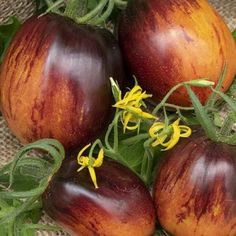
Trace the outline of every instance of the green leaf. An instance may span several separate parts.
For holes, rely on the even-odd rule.
[[[143,140],[141,140],[137,142],[133,142],[133,143],[129,145],[125,144],[122,145],[122,142],[119,142],[119,151],[122,156],[123,157],[125,162],[132,170],[136,171],[140,168],[145,150],[143,146]]]
[[[210,110],[213,109],[217,100],[217,95],[216,93],[212,93],[209,97],[206,102],[205,108],[206,110]],[[223,81],[224,80],[227,69],[227,66],[225,65],[223,70],[221,74],[218,82],[215,88],[216,91],[220,91]]]
[[[186,85],[185,86],[190,97],[192,103],[195,110],[196,116],[199,122],[209,138],[213,140],[216,140],[216,131],[212,121],[210,119],[201,103],[196,95],[193,91],[190,86]]]
[[[12,17],[9,22],[8,24],[4,25],[0,25],[0,63],[2,63],[4,56],[9,45],[14,35],[21,25],[20,21],[17,18],[13,17]]]

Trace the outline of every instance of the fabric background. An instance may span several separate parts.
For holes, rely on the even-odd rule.
[[[0,23],[6,23],[10,16],[16,15],[19,19],[24,20],[28,18],[28,17],[32,15],[35,9],[36,5],[34,0],[0,0]],[[15,153],[19,150],[22,145],[20,143],[11,133],[7,126],[6,122],[4,120],[0,115],[0,167],[8,162],[13,158]],[[216,8],[223,17],[231,30],[236,28],[236,0],[210,0],[209,2]],[[45,232],[38,232],[38,236],[53,236],[58,235],[63,236],[70,235],[64,232],[51,233]],[[53,223],[53,221],[46,216],[42,217],[42,222]]]

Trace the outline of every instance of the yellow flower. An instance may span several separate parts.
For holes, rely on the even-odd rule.
[[[139,125],[142,119],[156,119],[156,117],[152,115],[147,112],[144,112],[141,108],[141,106],[145,106],[145,104],[143,100],[152,96],[153,95],[147,94],[145,93],[147,92],[142,92],[142,88],[138,85],[135,85],[130,91],[125,94],[124,98],[119,100],[113,107],[115,107],[124,110],[121,119],[122,122],[124,127],[124,133],[126,129],[130,130],[134,130],[139,128]],[[129,124],[132,123],[132,125]]]
[[[166,126],[165,123],[161,122],[155,122],[151,127],[149,130],[149,135],[152,136],[150,137],[155,139],[155,140],[152,144],[153,147],[159,145],[161,145],[166,148],[162,150],[168,150],[174,147],[178,142],[181,136],[182,137],[189,137],[191,134],[191,129],[187,126],[183,125],[179,125],[180,119],[178,118],[177,120],[170,125]]]
[[[84,156],[82,156],[83,152],[89,147],[90,147],[91,144],[88,144],[80,151],[77,157],[78,164],[82,166],[77,170],[78,172],[85,168],[86,167],[88,168],[90,175],[91,178],[96,189],[97,188],[98,188],[97,182],[96,175],[94,168],[96,167],[100,167],[102,165],[104,157],[104,150],[101,148],[99,152],[98,156],[96,159],[92,157]]]

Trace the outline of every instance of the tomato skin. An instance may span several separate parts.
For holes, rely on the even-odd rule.
[[[126,9],[120,21],[118,32],[119,32],[119,40],[122,52],[131,74],[135,75],[140,85],[152,95],[155,100],[161,100],[170,89],[175,85],[181,82],[201,78],[206,78],[217,83],[225,65],[227,65],[227,72],[223,84],[222,90],[226,91],[234,80],[234,76],[236,72],[236,45],[230,32],[223,20],[207,1],[203,0],[157,0],[130,0]],[[168,102],[180,105],[189,105],[190,101],[186,90],[183,88],[174,93]],[[202,103],[204,103],[212,91],[209,89],[205,89],[199,88],[195,90]]]
[[[87,25],[77,25],[69,19],[55,14],[48,14],[40,17],[34,16],[24,23],[13,39],[3,63],[0,76],[1,96],[1,105],[3,114],[11,130],[21,142],[28,143],[41,138],[57,138],[67,149],[71,149],[87,143],[94,139],[104,131],[109,121],[113,99],[111,91],[109,77],[113,77],[115,80],[122,81],[124,77],[123,65],[118,44],[111,33],[103,31]]]
[[[94,236],[92,235],[117,236],[124,235],[131,236],[136,235],[141,236],[150,235],[154,232],[155,226],[155,215],[153,203],[151,196],[149,192],[141,180],[132,172],[127,168],[116,162],[105,159],[102,166],[95,169],[99,188],[95,189],[90,177],[87,168],[77,173],[78,165],[74,156],[65,161],[56,175],[52,179],[43,197],[43,205],[46,212],[51,217],[65,229],[74,235],[79,235]]]
[[[193,136],[185,140],[181,140],[167,155],[163,160],[161,167],[157,173],[156,181],[154,189],[154,199],[158,219],[161,224],[167,231],[176,236],[210,236],[214,235],[221,236],[236,236],[236,147],[221,143],[217,143],[210,140],[202,133],[196,132]]]

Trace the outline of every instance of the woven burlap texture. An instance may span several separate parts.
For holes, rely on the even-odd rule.
[[[20,19],[24,20],[28,17],[32,15],[35,9],[35,1],[31,0],[0,0],[0,23],[5,22],[9,19],[10,16],[15,15],[19,17]],[[17,151],[23,146],[20,143],[12,134],[8,128],[6,123],[2,117],[0,117],[0,166],[4,165],[12,159]],[[236,28],[236,4],[235,0],[212,0],[210,1],[224,18],[226,22],[231,30]],[[69,235],[67,233],[63,232],[52,233],[46,232],[38,232],[37,236],[38,235],[43,236],[65,235]],[[51,223],[53,222],[46,216],[42,217],[42,222]]]
[[[26,19],[32,15],[35,11],[36,7],[36,1],[34,0],[0,0],[0,23],[6,23],[9,19],[10,17],[15,16],[20,20],[22,21]]]

